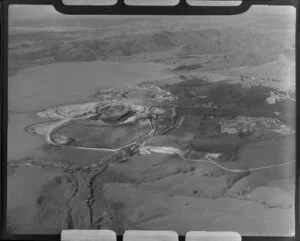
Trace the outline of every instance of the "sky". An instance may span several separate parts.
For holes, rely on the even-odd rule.
[[[26,19],[45,18],[53,16],[59,16],[60,13],[55,10],[53,6],[41,5],[11,5],[9,9],[9,14],[11,18],[12,15],[14,19]],[[264,6],[258,5],[260,6],[252,6],[246,14],[278,14],[291,14],[291,16],[295,16],[295,8],[291,6]],[[96,2],[100,2],[105,5],[109,4],[113,4],[118,0],[63,0],[65,4],[70,4],[72,3],[77,4],[81,4],[83,3],[88,5]],[[130,1],[130,3],[134,4],[141,1],[146,2],[152,1],[152,5],[162,1],[162,0],[124,0],[126,1]],[[179,0],[163,0],[163,1],[166,6],[166,3],[175,4],[173,3]],[[187,0],[189,1],[198,2],[200,0]],[[236,1],[225,1],[228,2],[236,2]]]

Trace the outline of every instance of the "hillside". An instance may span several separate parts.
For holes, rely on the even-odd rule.
[[[40,64],[58,61],[89,61],[98,59],[125,58],[130,57],[134,62],[134,56],[143,53],[152,53],[166,51],[171,51],[168,60],[164,59],[160,61],[173,62],[182,62],[188,64],[195,64],[193,58],[189,55],[220,54],[218,62],[215,58],[208,58],[211,62],[208,68],[231,67],[246,65],[255,65],[276,60],[277,56],[283,52],[293,47],[293,42],[286,41],[294,36],[288,32],[284,34],[277,32],[255,32],[239,30],[240,29],[225,28],[227,29],[212,29],[181,31],[169,31],[163,30],[156,32],[137,34],[132,35],[127,33],[118,37],[98,37],[96,32],[88,32],[89,37],[73,38],[77,35],[77,31],[73,32],[62,32],[58,34],[54,31],[46,32],[42,34],[35,33],[31,34],[19,32],[10,34],[9,58],[11,62],[10,69],[17,69]],[[26,44],[19,42],[20,37]],[[199,63],[199,60],[198,56],[195,61]]]

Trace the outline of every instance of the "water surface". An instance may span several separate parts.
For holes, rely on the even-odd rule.
[[[88,95],[93,95],[96,88],[121,88],[131,83],[136,83],[149,80],[157,80],[167,78],[172,75],[167,71],[168,67],[167,65],[147,63],[130,63],[110,62],[96,61],[94,62],[82,62],[60,63],[50,64],[42,66],[37,66],[21,70],[16,75],[9,78],[9,110],[20,112],[36,111],[45,108],[64,104],[76,101],[83,101]]]
[[[54,160],[63,159],[72,160],[78,163],[85,158],[89,159],[84,161],[93,161],[108,153],[80,151],[82,150],[66,150],[48,146],[44,139],[40,136],[26,133],[24,129],[27,126],[41,121],[35,113],[43,109],[71,103],[81,102],[86,100],[94,94],[95,89],[100,88],[120,88],[124,87],[130,83],[136,83],[149,80],[157,80],[170,77],[171,75],[167,70],[169,66],[160,64],[140,63],[130,63],[110,62],[97,61],[93,62],[82,62],[58,63],[41,66],[37,66],[21,70],[16,75],[9,78],[9,85],[8,92],[9,98],[8,149],[8,159],[12,160],[28,157],[41,157]]]

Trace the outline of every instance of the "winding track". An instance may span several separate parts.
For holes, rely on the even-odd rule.
[[[205,160],[197,159],[189,159],[185,157],[183,152],[180,149],[172,147],[163,147],[149,146],[145,146],[144,148],[149,151],[162,153],[169,154],[176,154],[181,158],[186,161],[200,162],[209,163],[219,167],[224,170],[229,172],[238,173],[253,171],[261,170],[265,169],[278,167],[290,164],[295,162],[295,160],[291,161],[288,161],[280,164],[264,166],[262,167],[253,168],[245,169],[230,169],[214,161]]]
[[[126,145],[119,148],[114,149],[106,148],[100,148],[86,147],[78,146],[66,145],[58,144],[52,140],[52,134],[61,128],[69,124],[72,120],[81,119],[86,119],[90,117],[89,115],[88,117],[82,118],[71,118],[62,120],[60,123],[55,126],[48,132],[46,136],[46,140],[49,145],[58,146],[56,147],[72,148],[81,150],[100,151],[104,151],[113,152],[118,151],[131,145],[136,144],[141,139],[145,137],[146,136],[141,137],[134,141]],[[151,130],[147,135],[149,135],[150,139],[154,134],[155,130],[151,121],[148,122],[150,122]]]

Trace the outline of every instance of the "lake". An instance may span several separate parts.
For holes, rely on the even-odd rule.
[[[93,95],[96,88],[120,88],[125,86],[130,83],[136,83],[148,80],[159,80],[173,76],[168,71],[168,65],[145,63],[128,63],[112,62],[96,61],[94,62],[78,62],[50,64],[42,66],[38,66],[20,70],[16,75],[9,78],[9,110],[16,112],[21,112],[36,111],[41,109],[74,102],[86,99],[88,95]]]
[[[14,76],[9,78],[8,97],[9,120],[8,127],[8,159],[13,160],[31,156],[38,157],[46,157],[47,155],[52,158],[83,158],[87,155],[86,151],[77,151],[75,156],[72,151],[60,150],[55,147],[49,147],[41,136],[27,134],[24,130],[26,126],[41,121],[36,115],[36,112],[46,108],[53,107],[70,103],[82,102],[91,99],[97,88],[121,88],[130,83],[136,83],[148,80],[159,80],[173,76],[168,70],[168,65],[145,63],[130,63],[110,62],[96,61],[94,62],[82,62],[58,63],[33,67],[21,70]],[[96,152],[88,154],[92,159],[100,157],[103,153]]]

